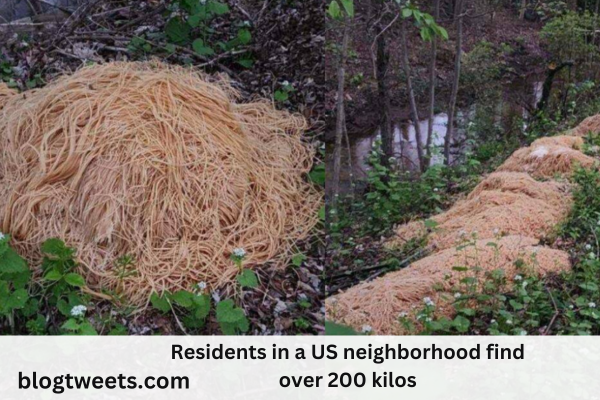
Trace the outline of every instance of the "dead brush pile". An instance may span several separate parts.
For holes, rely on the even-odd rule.
[[[570,266],[568,253],[537,245],[539,241],[552,233],[557,225],[566,218],[571,207],[571,197],[568,183],[564,182],[578,165],[587,168],[598,166],[596,160],[579,151],[583,144],[582,138],[574,136],[556,136],[537,140],[529,147],[518,150],[500,167],[479,184],[468,196],[443,213],[429,218],[436,223],[426,225],[424,221],[412,221],[397,228],[396,235],[385,244],[388,248],[400,247],[412,240],[425,237],[430,255],[401,270],[355,286],[326,300],[326,308],[329,319],[360,329],[364,325],[370,325],[378,334],[403,334],[398,318],[400,314],[414,318],[416,312],[423,308],[423,298],[428,297],[436,301],[438,315],[452,316],[452,297],[446,292],[459,283],[459,276],[454,267],[478,268],[485,271],[501,269],[509,280],[515,275],[515,260],[521,259],[538,275],[567,270]],[[600,126],[598,117],[587,118],[574,132],[593,130]],[[550,180],[540,181],[533,178]]]
[[[71,76],[62,77],[44,88],[8,98],[0,114],[0,229],[11,234],[20,253],[37,266],[39,244],[49,237],[59,237],[78,250],[81,271],[94,291],[117,290],[134,305],[143,306],[153,291],[188,289],[203,280],[213,287],[228,283],[236,276],[237,268],[229,259],[233,248],[245,248],[247,255],[244,266],[251,268],[269,261],[282,261],[289,255],[295,242],[308,234],[317,222],[322,195],[305,179],[313,160],[313,149],[301,137],[306,128],[305,119],[275,109],[268,101],[237,105],[235,93],[225,80],[204,76],[193,70],[156,63],[111,63],[82,69]],[[115,261],[126,254],[134,257],[136,273],[121,280],[115,270]]]

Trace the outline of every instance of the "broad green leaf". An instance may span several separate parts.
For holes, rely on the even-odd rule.
[[[31,278],[31,271],[27,270],[22,272],[14,273],[2,274],[1,279],[8,281],[12,283],[14,289],[19,289],[24,288],[28,285]]]
[[[211,305],[209,296],[205,294],[199,295],[194,296],[193,301],[194,305],[193,310],[194,308],[194,317],[200,319],[205,319],[208,315],[210,311],[210,305]]]
[[[242,309],[235,306],[233,300],[228,299],[218,303],[216,309],[216,317],[223,333],[227,335],[232,335],[241,332],[246,332],[249,328],[249,323]]]
[[[242,60],[238,60],[237,63],[245,68],[252,68],[253,64],[254,66],[254,61],[250,59],[240,59]]]
[[[244,269],[236,278],[240,286],[250,288],[256,288],[258,285],[258,281],[257,276],[254,271],[253,271],[249,269]]]
[[[197,13],[195,13],[188,18],[187,22],[190,27],[195,28],[199,26],[203,22],[207,20],[208,20],[208,15],[205,8],[201,8],[203,9],[199,9]]]
[[[208,10],[213,13],[217,15],[223,15],[229,12],[229,7],[227,4],[215,1],[210,1],[208,4]]]
[[[57,307],[60,312],[63,316],[69,317],[71,312],[72,307],[71,307],[67,301],[63,299],[59,299],[57,302]]]
[[[23,315],[27,317],[29,317],[35,315],[39,310],[39,300],[35,298],[29,298],[22,310]]]
[[[327,11],[331,18],[335,19],[339,19],[341,14],[341,10],[338,3],[337,4],[337,0],[332,0],[330,4],[329,3],[328,11]]]
[[[181,290],[179,290],[171,295],[170,297],[172,301],[181,306],[187,308],[191,307],[193,303],[192,301],[193,295],[192,293],[187,291]]]
[[[165,27],[165,31],[169,39],[173,42],[179,44],[187,42],[191,31],[191,27],[186,23],[182,21],[179,17],[170,19]]]
[[[19,289],[10,294],[7,303],[8,307],[12,309],[19,309],[24,308],[29,298],[27,290],[23,289]]]
[[[510,300],[509,303],[513,308],[514,310],[519,311],[517,310],[521,310],[525,307],[524,306],[523,304],[518,302],[514,300]]]
[[[62,279],[63,275],[57,270],[55,269],[51,269],[44,277],[45,280],[50,281],[57,281],[61,279]]]
[[[354,4],[353,0],[340,0],[345,11],[347,15],[351,18],[355,17],[354,16]]]
[[[413,13],[413,11],[409,8],[403,8],[402,11],[402,17],[405,18],[409,18]]]
[[[67,283],[72,286],[78,287],[82,287],[86,286],[86,283],[84,278],[80,275],[76,273],[67,273],[64,278]]]
[[[96,330],[90,322],[85,322],[80,325],[80,333],[83,335],[93,336],[98,335],[98,334]]]
[[[56,238],[52,238],[47,240],[43,243],[41,248],[42,252],[48,255],[56,256],[61,259],[65,259],[70,257],[75,254],[74,249],[67,247],[63,241]]]
[[[193,42],[192,46],[195,52],[200,55],[203,56],[209,56],[214,54],[214,50],[213,49],[209,47],[204,45],[204,41],[201,39],[197,39]]]
[[[164,313],[166,313],[170,311],[171,310],[171,306],[169,302],[166,297],[167,296],[160,296],[156,293],[153,293],[150,298],[151,303],[153,307]]]
[[[458,332],[462,333],[466,333],[468,330],[470,325],[470,321],[466,318],[460,315],[457,315],[452,322],[452,324],[456,329]]]
[[[244,45],[249,43],[251,40],[252,36],[249,30],[247,29],[242,29],[238,32],[237,37],[238,39],[240,44]]]
[[[448,33],[446,29],[438,25],[437,28],[439,35],[443,37],[446,41],[449,38]]]
[[[196,318],[194,315],[184,315],[181,319],[185,327],[189,329],[197,329],[202,328],[205,324],[205,319]]]
[[[45,332],[46,328],[46,320],[43,315],[39,314],[38,314],[35,319],[30,319],[32,320],[27,321],[26,326],[27,329],[30,334],[41,334]]]
[[[3,235],[2,239],[0,239],[0,260],[1,260],[3,255],[9,248],[9,243],[10,239],[9,235]]]
[[[127,327],[121,324],[115,324],[115,325],[108,333],[109,336],[124,336],[129,334]]]
[[[291,260],[293,265],[297,267],[300,267],[305,259],[307,258],[304,254],[300,253],[298,253],[294,255]]]
[[[0,258],[0,273],[20,273],[28,271],[27,263],[14,249],[8,248]]]
[[[288,100],[289,96],[287,92],[285,91],[277,90],[276,92],[275,90],[274,97],[275,101],[279,102],[283,102],[287,100]]]
[[[326,178],[326,174],[325,167],[323,163],[316,165],[309,174],[309,177],[312,182],[316,184],[321,186],[325,185]]]
[[[594,292],[598,291],[598,285],[593,282],[584,282],[586,283],[581,283],[579,286],[583,289]]]
[[[80,324],[74,319],[69,319],[60,327],[65,330],[70,330],[72,331],[77,330],[80,328]]]

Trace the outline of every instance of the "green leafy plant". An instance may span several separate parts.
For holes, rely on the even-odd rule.
[[[68,334],[77,335],[97,335],[97,331],[94,327],[89,321],[85,320],[85,314],[87,310],[87,307],[83,305],[76,305],[71,309],[70,313],[71,317],[66,322],[61,325],[61,329]]]
[[[26,263],[9,244],[10,239],[9,235],[0,234],[0,315],[9,319],[10,325],[14,328],[15,311],[24,309],[30,299],[27,286],[31,274]]]
[[[281,85],[280,89],[275,91],[274,94],[274,98],[276,102],[282,103],[288,100],[291,93],[295,92],[295,88],[288,81],[284,81]]]
[[[329,5],[327,12],[330,17],[335,20],[341,20],[347,17],[352,18],[354,17],[354,4],[353,0],[332,0]]]
[[[222,332],[226,335],[233,335],[247,332],[249,329],[249,323],[242,308],[236,307],[232,299],[228,299],[219,302],[216,307],[216,317]]]
[[[434,37],[438,36],[448,40],[448,34],[445,28],[437,24],[433,16],[430,15],[419,10],[415,4],[411,2],[404,2],[401,0],[396,0],[397,3],[401,5],[401,13],[403,18],[407,19],[412,18],[414,21],[415,25],[419,30],[421,38],[425,41],[431,41]]]
[[[209,58],[213,56],[227,52],[233,52],[249,44],[253,38],[250,30],[251,24],[247,21],[232,24],[233,30],[226,41],[218,39],[212,23],[217,18],[230,12],[229,6],[223,2],[215,0],[173,0],[171,6],[172,16],[165,25],[165,36],[173,44],[177,46],[189,47],[199,56]],[[245,52],[239,52],[237,63],[246,68],[250,68],[254,62]],[[148,52],[153,48],[142,38],[131,45]],[[223,32],[219,32],[219,37],[223,37]]]
[[[236,265],[239,271],[239,272],[236,278],[241,287],[254,288],[258,287],[258,278],[255,272],[249,269],[243,268],[243,262],[246,256],[246,251],[242,248],[236,248],[231,252],[230,258]]]
[[[165,292],[160,295],[156,293],[152,294],[150,300],[154,308],[165,314],[171,312],[182,316],[181,320],[186,327],[192,329],[197,329],[203,327],[211,309],[211,303],[209,295],[204,293],[205,286],[200,283],[198,292],[193,292],[184,290],[180,290],[173,293],[169,292]]]

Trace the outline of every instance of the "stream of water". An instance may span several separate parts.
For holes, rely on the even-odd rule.
[[[523,80],[504,87],[496,105],[493,109],[492,122],[505,129],[516,121],[525,121],[528,115],[527,104],[532,108],[540,100],[543,83],[535,79]],[[379,128],[367,135],[359,137],[350,137],[351,168],[348,167],[348,151],[343,151],[344,156],[342,174],[342,187],[347,187],[351,179],[357,181],[366,178],[369,168],[368,159],[374,144],[380,137]],[[409,120],[399,120],[394,123],[394,149],[395,155],[405,170],[418,170],[418,157],[416,143],[416,135],[414,126]],[[461,156],[467,148],[466,139],[469,133],[473,135],[478,133],[468,132],[469,125],[477,116],[477,111],[483,104],[474,103],[457,111],[454,143],[452,144],[451,161],[459,161]],[[447,127],[448,117],[447,113],[439,113],[434,115],[432,145],[433,151],[432,164],[438,164],[443,162],[443,148]],[[425,143],[428,130],[428,119],[422,119],[419,123],[422,143]],[[328,151],[328,171],[333,171],[332,151]]]

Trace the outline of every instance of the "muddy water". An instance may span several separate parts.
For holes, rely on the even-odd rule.
[[[527,109],[532,107],[541,99],[542,83],[537,78],[528,80],[515,82],[503,89],[492,116],[493,123],[506,130],[515,121],[527,120],[528,115]],[[348,187],[351,180],[355,182],[365,178],[369,169],[368,160],[374,144],[380,137],[379,128],[370,134],[360,137],[350,137],[351,169],[348,160],[348,151],[343,151],[344,156],[342,174],[342,187]],[[407,170],[418,170],[418,158],[416,144],[416,134],[413,124],[407,120],[397,120],[394,125],[394,151],[399,163]],[[451,162],[460,162],[461,157],[468,148],[467,139],[478,134],[470,129],[470,125],[477,117],[477,109],[485,105],[476,103],[457,111],[455,130],[455,140],[451,147]],[[432,164],[439,164],[443,162],[443,147],[447,129],[448,115],[444,113],[439,113],[434,115],[432,145],[433,151]],[[422,143],[425,143],[428,129],[428,119],[421,119],[419,125]],[[328,158],[328,170],[333,171],[333,160]],[[327,155],[331,155],[334,151],[329,151]]]

